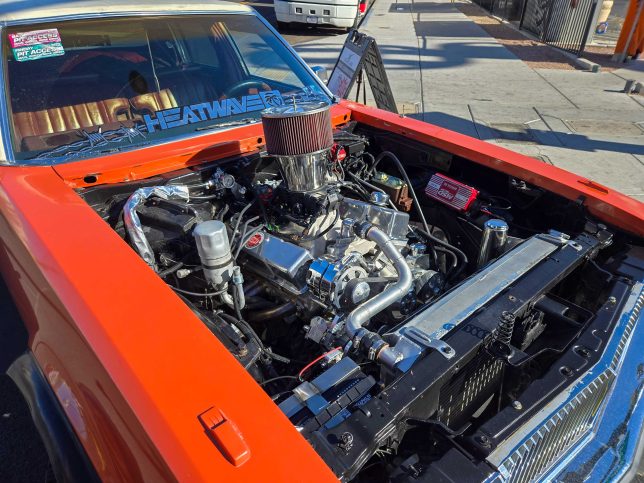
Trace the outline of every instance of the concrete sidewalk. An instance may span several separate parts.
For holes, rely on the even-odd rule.
[[[619,70],[609,73],[592,73],[572,70],[532,69],[459,10],[460,3],[445,1],[377,0],[360,30],[377,39],[400,112],[475,137],[504,146],[569,170],[644,201],[644,97],[628,96],[622,92],[626,78],[634,78],[633,71]],[[332,68],[346,37],[341,36],[321,39],[294,47],[310,65],[321,65]]]

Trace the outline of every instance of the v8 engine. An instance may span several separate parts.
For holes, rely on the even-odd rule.
[[[353,122],[333,126],[329,105],[305,101],[263,111],[265,150],[134,183],[88,188],[82,194],[242,364],[337,474],[343,480],[410,481],[424,475],[444,478],[461,459],[472,474],[488,474],[485,459],[524,417],[545,402],[535,392],[535,380],[542,391],[559,389],[567,375],[549,376],[569,352],[586,346],[590,359],[606,340],[582,343],[595,329],[601,310],[620,297],[621,284],[612,275],[628,257],[628,244],[586,215],[580,205],[431,146]],[[566,371],[577,372],[576,363],[565,363]],[[516,408],[509,420],[505,408]]]

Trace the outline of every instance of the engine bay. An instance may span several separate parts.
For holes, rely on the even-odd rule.
[[[584,343],[601,323],[606,335],[613,320],[600,317],[606,307],[618,307],[628,285],[626,266],[634,256],[634,240],[593,220],[585,211],[582,200],[571,201],[520,180],[427,145],[353,122],[332,129],[328,104],[305,103],[263,111],[266,151],[227,159],[140,181],[84,188],[79,193],[185,303],[252,376],[341,479],[357,481],[415,481],[420,478],[484,478],[491,470],[484,460],[524,419],[544,405],[544,396],[561,390],[601,352],[605,339]]]

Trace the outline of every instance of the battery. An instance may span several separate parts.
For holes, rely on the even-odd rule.
[[[430,179],[425,189],[425,194],[429,197],[446,205],[460,212],[465,212],[469,210],[472,204],[478,197],[479,191],[474,188],[460,182],[438,173],[434,173]]]

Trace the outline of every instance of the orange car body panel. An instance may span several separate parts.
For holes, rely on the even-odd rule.
[[[125,242],[49,167],[4,167],[0,169],[0,232],[3,243],[2,270],[30,334],[29,345],[102,480],[162,481],[178,479],[184,481],[264,481],[268,474],[271,481],[334,481],[331,471],[259,386],[207,328]],[[234,423],[250,451],[250,458],[238,467],[229,462],[208,435],[198,416],[214,407]],[[233,438],[224,445],[233,448],[240,442]]]
[[[73,188],[140,179],[224,157],[257,151],[263,143],[260,124],[119,154],[49,167],[0,167],[0,264],[30,335],[30,347],[102,480],[278,481],[334,481],[334,475],[271,400],[191,311],[119,236],[76,193]],[[537,160],[425,123],[345,101],[332,110],[335,125],[352,120],[401,135],[453,153],[573,199],[584,196],[588,209],[602,221],[644,236],[644,205],[619,193]],[[222,413],[236,426],[226,432],[230,444],[221,450],[213,443],[199,417],[208,411],[208,415]],[[240,442],[251,452],[234,464],[224,457],[225,450],[239,448]]]

